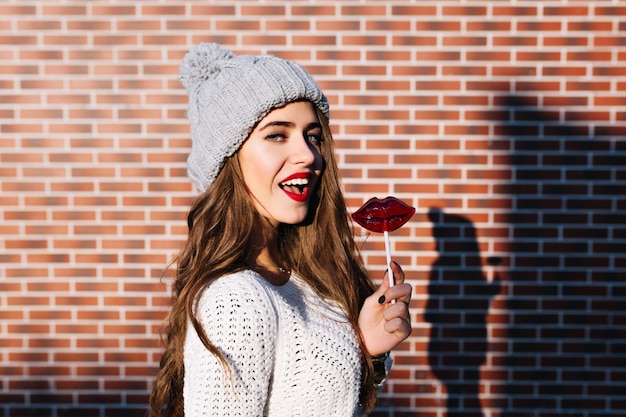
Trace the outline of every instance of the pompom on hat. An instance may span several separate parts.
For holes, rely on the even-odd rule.
[[[184,58],[180,67],[180,81],[187,90],[189,97],[188,119],[190,123],[192,146],[187,162],[189,179],[203,192],[212,184],[227,159],[236,153],[260,120],[272,110],[300,100],[308,100],[318,107],[328,119],[329,109],[328,101],[311,75],[297,63],[268,55],[236,55],[214,43],[202,43],[193,46]]]

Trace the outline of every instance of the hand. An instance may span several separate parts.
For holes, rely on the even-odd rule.
[[[396,285],[390,287],[386,272],[382,284],[371,296],[366,299],[359,315],[358,324],[364,339],[365,346],[369,355],[374,356],[390,351],[409,336],[412,330],[408,307],[411,298],[412,288],[410,284],[404,282],[405,276],[400,266],[392,261],[390,265]],[[392,300],[397,300],[393,304]]]

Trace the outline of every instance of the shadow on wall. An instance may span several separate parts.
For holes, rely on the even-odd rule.
[[[516,203],[508,218],[512,231],[510,291],[506,304],[510,315],[508,337],[511,345],[505,363],[511,376],[506,386],[507,406],[502,415],[507,417],[536,416],[626,416],[626,238],[626,143],[609,127],[593,127],[589,123],[573,121],[568,126],[558,121],[560,115],[543,112],[523,98],[509,97],[506,101],[511,119],[520,123],[505,124],[503,135],[510,139],[512,146],[512,180],[508,191]],[[543,131],[534,131],[540,125]]]
[[[503,123],[501,135],[509,141],[511,153],[511,181],[498,193],[511,195],[514,208],[506,215],[510,233],[510,264],[504,301],[508,315],[506,351],[492,352],[504,380],[496,381],[499,409],[489,410],[502,417],[626,416],[626,142],[617,136],[611,127],[593,127],[584,122],[560,123],[558,114],[544,113],[522,98],[510,97],[505,100],[510,119]],[[499,279],[489,283],[483,273],[474,225],[466,218],[434,208],[428,212],[439,256],[432,266],[425,318],[431,325],[429,361],[432,372],[445,385],[447,394],[446,417],[480,417],[484,415],[479,396],[480,377],[479,370],[486,358],[488,346],[486,320],[491,301],[501,290]],[[487,262],[496,266],[499,260],[491,258]]]
[[[80,399],[82,405],[76,406],[65,405],[72,402],[71,398],[71,394],[56,394],[52,392],[45,392],[37,393],[35,391],[29,395],[34,398],[29,406],[24,406],[26,400],[13,401],[14,405],[11,405],[5,408],[5,417],[11,417],[15,416],[24,417],[94,417],[99,416],[114,417],[146,417],[148,413],[147,407],[143,404],[139,406],[126,406],[120,405],[121,401],[113,394],[110,395],[110,399],[105,398],[108,394],[99,395],[95,395],[92,400],[89,393],[84,394],[77,391],[76,394]]]
[[[424,313],[424,319],[431,324],[428,352],[429,363],[432,372],[446,387],[447,399],[446,403],[447,417],[482,417],[483,413],[479,396],[480,378],[480,367],[485,362],[488,346],[486,318],[493,298],[500,290],[500,279],[489,282],[483,273],[481,257],[474,226],[471,222],[462,216],[445,213],[439,209],[434,208],[429,211],[428,216],[433,225],[433,235],[439,255],[431,269],[428,291],[429,297]],[[492,259],[494,264],[498,264],[498,259]]]

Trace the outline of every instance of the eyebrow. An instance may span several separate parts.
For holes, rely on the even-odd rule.
[[[265,130],[269,128],[278,126],[292,128],[296,125],[292,122],[286,121],[271,121],[259,128],[259,132]],[[321,128],[321,124],[318,122],[312,122],[306,126],[305,131],[312,130],[312,129]]]
[[[285,127],[292,127],[295,125],[291,122],[283,121],[271,121],[259,128],[259,131],[262,131],[272,127],[278,126]]]

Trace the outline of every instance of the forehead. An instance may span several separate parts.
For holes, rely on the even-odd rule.
[[[277,122],[287,122],[287,123],[308,125],[312,123],[318,123],[319,121],[313,104],[308,101],[299,101],[297,102],[293,102],[281,107],[274,109],[261,119],[261,120],[257,125],[255,130],[262,128],[268,123]]]

